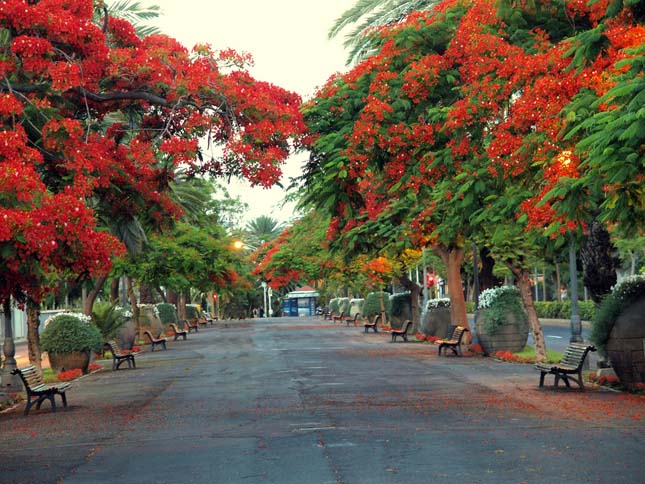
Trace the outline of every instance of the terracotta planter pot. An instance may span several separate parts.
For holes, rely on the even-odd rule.
[[[616,321],[607,341],[607,355],[615,372],[622,384],[631,389],[638,383],[645,383],[645,325],[642,320],[645,313],[645,299],[642,299],[626,307]]]
[[[90,351],[79,352],[63,353],[48,353],[48,357],[51,368],[58,372],[66,371],[74,369],[82,369],[83,374],[87,374],[90,361],[91,353]]]
[[[422,330],[426,336],[436,336],[440,338],[445,339],[450,336],[451,321],[450,308],[444,307],[429,309],[424,316],[423,321]]]
[[[136,332],[136,325],[134,320],[129,320],[117,331],[116,339],[121,349],[126,349],[131,350],[136,340],[137,335]]]
[[[528,322],[521,320],[511,313],[506,314],[507,324],[498,327],[493,334],[489,334],[484,327],[485,310],[480,310],[476,331],[484,353],[488,355],[494,354],[498,351],[504,351],[519,352],[525,347],[528,339]]]

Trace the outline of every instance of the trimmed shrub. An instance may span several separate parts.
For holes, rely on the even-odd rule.
[[[165,325],[170,324],[176,324],[178,321],[176,308],[174,304],[166,303],[160,303],[156,305],[161,323]]]
[[[101,350],[103,345],[103,337],[99,329],[93,324],[87,321],[87,317],[83,320],[74,314],[61,313],[56,315],[49,319],[47,324],[40,336],[40,341],[42,350],[51,353],[69,353],[81,351],[92,351],[97,352]]]
[[[391,306],[390,314],[394,317],[402,316],[406,314],[406,309],[410,307],[411,303],[411,296],[410,292],[403,292],[405,293],[400,293],[390,296]]]
[[[349,313],[349,307],[350,299],[346,297],[342,297],[344,298],[339,298],[339,312],[344,312],[347,316]]]
[[[330,300],[329,305],[329,310],[330,314],[336,314],[336,315],[340,313],[339,304],[339,298],[334,298]]]
[[[479,301],[479,309],[485,309],[483,324],[485,331],[490,335],[495,334],[500,328],[508,323],[507,313],[515,316],[517,324],[523,324],[528,326],[528,319],[523,307],[519,291],[517,287],[513,286],[501,286],[485,290],[481,293]]]
[[[189,320],[199,319],[199,312],[200,306],[196,304],[186,304],[186,319]]]
[[[389,297],[390,299],[390,294],[386,292],[380,291],[368,293],[365,299],[363,305],[363,315],[370,318],[377,315],[381,314],[381,305],[380,301],[382,296],[382,298],[385,309],[386,314],[389,319],[391,303]]]
[[[645,275],[638,275],[626,278],[613,287],[611,293],[605,297],[592,323],[592,329],[590,338],[596,345],[601,352],[605,352],[607,342],[616,320],[620,315],[624,308],[641,298],[645,297]]]

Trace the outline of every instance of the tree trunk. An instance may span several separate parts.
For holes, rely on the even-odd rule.
[[[143,338],[142,330],[140,320],[140,313],[137,302],[136,297],[133,286],[133,282],[132,277],[126,276],[126,286],[128,295],[132,309],[132,317],[135,322],[136,331],[137,335],[137,345]]]
[[[464,342],[467,344],[472,341],[471,331],[467,316],[466,303],[464,295],[461,274],[461,266],[464,259],[464,252],[463,248],[448,248],[444,246],[436,246],[432,248],[442,260],[447,270],[447,279],[450,302],[451,321],[454,326],[458,325],[469,329],[469,332],[464,335]]]
[[[523,304],[528,316],[529,324],[533,334],[535,344],[536,358],[537,362],[546,362],[547,358],[546,351],[545,342],[542,330],[533,301],[531,286],[530,270],[513,265],[509,262],[509,267],[516,278]]]
[[[480,291],[500,285],[501,279],[497,277],[493,274],[495,260],[491,257],[489,249],[486,247],[481,247],[480,253],[481,269],[479,275]]]
[[[119,289],[120,277],[115,277],[111,280],[110,285],[110,301],[113,303],[119,301]]]
[[[557,301],[561,302],[562,300],[562,290],[561,292],[562,287],[561,278],[560,267],[558,262],[554,263],[556,278],[556,291]]]
[[[94,285],[93,289],[88,293],[83,302],[83,314],[90,316],[92,313],[93,305],[97,298],[107,278],[107,274],[100,277],[93,281]]]
[[[42,364],[39,334],[39,324],[40,304],[28,298],[26,307],[27,317],[27,339],[28,355],[30,363],[35,366],[40,370],[42,370]]]
[[[414,282],[404,273],[400,281],[402,286],[406,289],[410,291],[411,307],[411,315],[413,323],[411,331],[413,335],[419,332],[420,322],[420,313],[419,300],[421,289],[419,285]]]
[[[155,304],[155,300],[152,286],[146,283],[141,283],[139,287],[140,297],[140,304]]]

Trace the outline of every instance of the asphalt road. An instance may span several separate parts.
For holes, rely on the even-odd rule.
[[[645,399],[589,388],[586,393],[537,387],[539,374],[529,365],[511,365],[484,358],[436,357],[436,346],[414,343],[390,343],[387,334],[363,334],[362,328],[334,326],[326,322],[293,318],[230,323],[189,335],[189,340],[170,343],[167,350],[139,355],[137,369],[101,372],[81,379],[68,396],[70,407],[53,415],[47,405],[23,419],[21,406],[0,414],[0,483],[274,483],[281,484],[482,482],[487,483],[645,483],[643,422]]]

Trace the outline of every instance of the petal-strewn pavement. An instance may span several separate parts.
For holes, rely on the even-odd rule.
[[[437,357],[437,346],[415,343],[390,343],[388,334],[365,334],[362,327],[347,327],[313,318],[279,318],[221,322],[189,335],[188,341],[169,342],[168,350],[138,355],[136,369],[110,370],[110,362],[104,362],[105,370],[79,379],[68,393],[69,408],[52,413],[48,403],[23,418],[23,403],[0,414],[0,483],[299,483],[433,483],[437,482],[492,483],[645,483],[645,397],[612,392],[591,385],[585,393],[549,387],[538,389],[539,373],[529,365],[506,364],[486,358]]]

